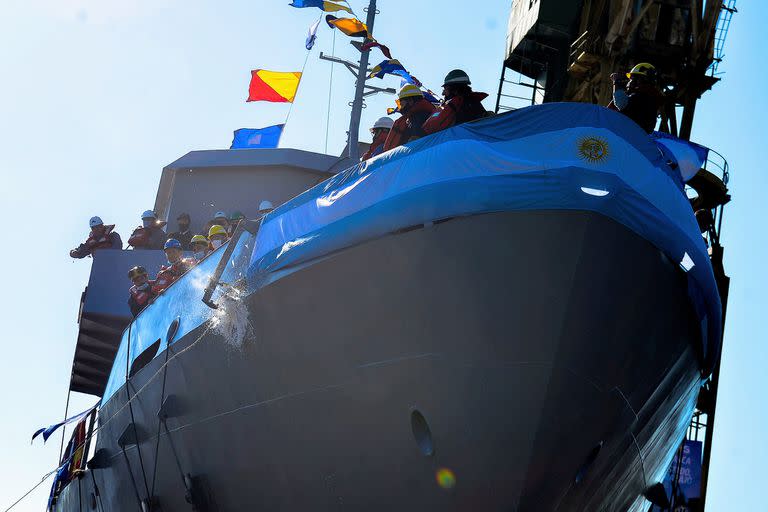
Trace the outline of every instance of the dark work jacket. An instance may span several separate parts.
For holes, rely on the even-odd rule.
[[[630,118],[649,134],[653,132],[657,121],[658,110],[662,103],[663,99],[660,92],[651,86],[648,86],[627,94],[629,102],[623,109],[619,109],[612,99],[607,108],[620,112]]]
[[[191,251],[191,239],[193,234],[189,228],[186,232],[175,232],[168,234],[167,239],[174,239],[178,240],[181,244],[184,251]]]

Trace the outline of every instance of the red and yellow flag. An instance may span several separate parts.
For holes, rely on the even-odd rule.
[[[247,101],[293,102],[302,76],[302,72],[278,72],[258,69],[251,71],[252,75],[249,87],[249,95]]]

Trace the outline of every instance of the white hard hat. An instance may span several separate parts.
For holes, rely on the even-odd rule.
[[[98,216],[94,216],[90,218],[89,222],[89,226],[92,228],[98,226],[103,225],[103,223],[102,219]]]
[[[394,123],[394,121],[389,117],[384,116],[378,119],[374,124],[372,128],[372,129],[383,128],[387,129],[391,129]]]
[[[142,213],[141,218],[144,219],[156,219],[156,215],[154,211],[150,210],[147,210]]]
[[[273,205],[270,201],[266,200],[262,200],[259,206],[259,211],[262,211],[269,210],[273,209]]]
[[[220,211],[216,212],[213,218],[215,219],[220,218],[228,219],[226,218],[228,218],[225,212],[223,211]]]

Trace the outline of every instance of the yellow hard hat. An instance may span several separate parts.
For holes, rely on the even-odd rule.
[[[209,229],[208,236],[210,238],[214,236],[217,235],[229,236],[225,228],[220,225],[214,225]]]
[[[633,75],[643,76],[650,79],[654,79],[657,73],[656,69],[652,64],[648,63],[639,63],[632,68],[629,73],[625,74],[627,78],[632,78]]]
[[[420,89],[416,85],[410,84],[405,84],[400,90],[398,94],[398,99],[402,100],[403,99],[409,97],[423,97],[423,94]]]
[[[204,244],[208,244],[208,240],[204,235],[196,234],[198,235],[194,235],[191,239],[191,244],[200,243]]]

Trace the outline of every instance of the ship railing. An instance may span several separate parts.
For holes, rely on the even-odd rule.
[[[729,164],[723,155],[713,149],[709,149],[707,159],[703,164],[702,169],[711,173],[719,179],[727,189],[730,177]],[[706,233],[703,233],[709,247],[715,245],[719,245],[721,233],[725,202],[712,208],[711,212],[713,221]],[[689,185],[686,189],[687,194],[691,199],[698,194]]]
[[[726,188],[730,179],[728,162],[723,155],[716,151],[710,150],[708,155],[708,159],[705,163],[704,169],[714,173],[719,176]],[[724,203],[713,210],[714,226],[714,233],[708,233],[710,245],[714,242],[719,244],[724,208]],[[715,240],[712,239],[712,234],[714,234]]]

